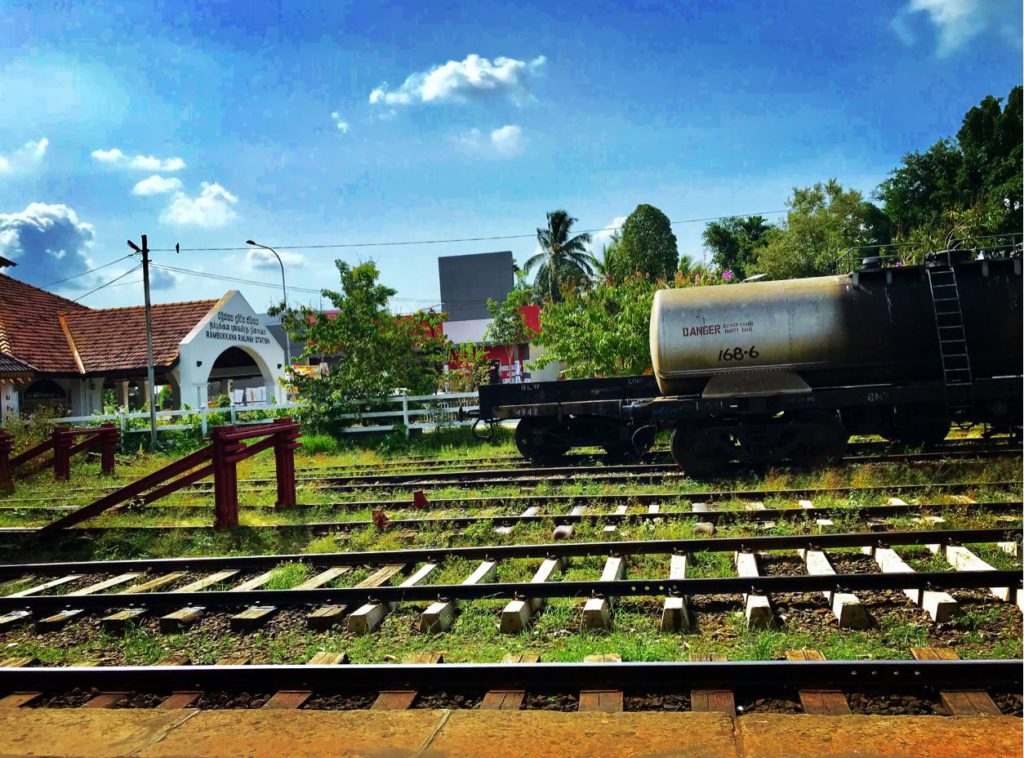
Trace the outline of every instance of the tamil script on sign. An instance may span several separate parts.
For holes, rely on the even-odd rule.
[[[244,344],[269,345],[272,341],[268,331],[257,317],[243,314],[234,314],[218,312],[213,319],[209,322],[205,331],[205,337],[209,339],[230,341]]]

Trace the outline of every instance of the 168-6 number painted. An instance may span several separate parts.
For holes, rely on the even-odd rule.
[[[747,349],[738,346],[733,348],[724,348],[719,351],[718,358],[719,362],[723,362],[742,361],[746,359],[755,359],[759,357],[759,353],[754,345]]]

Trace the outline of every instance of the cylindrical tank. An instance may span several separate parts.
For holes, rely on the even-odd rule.
[[[710,378],[741,381],[744,376],[762,376],[759,386],[771,386],[770,376],[795,375],[812,387],[941,379],[941,359],[930,289],[925,269],[918,266],[803,279],[662,290],[655,295],[650,324],[650,343],[654,374],[664,396],[702,393]],[[956,266],[969,347],[990,377],[1006,367],[1008,373],[1019,372],[1021,350],[1020,261],[972,262]]]

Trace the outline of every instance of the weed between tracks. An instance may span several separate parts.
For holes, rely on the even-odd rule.
[[[734,659],[773,659],[794,648],[818,648],[830,659],[909,658],[911,646],[952,646],[963,658],[1020,656],[1021,612],[978,591],[952,592],[964,606],[952,623],[935,624],[900,592],[864,594],[873,622],[866,630],[839,630],[823,596],[774,597],[778,628],[748,631],[739,597],[699,597],[692,602],[694,628],[681,634],[657,631],[663,598],[625,598],[615,603],[612,632],[581,631],[582,599],[550,599],[529,630],[512,636],[498,631],[504,600],[465,602],[451,630],[434,636],[419,632],[419,617],[426,603],[402,603],[375,634],[358,638],[341,629],[316,633],[305,628],[305,611],[281,611],[257,632],[237,636],[228,630],[227,614],[212,614],[184,634],[161,635],[155,619],[145,619],[121,636],[101,631],[97,614],[72,623],[62,632],[38,634],[30,627],[0,632],[0,649],[4,656],[31,655],[51,664],[81,662],[148,664],[172,654],[185,654],[195,663],[210,663],[229,655],[248,655],[256,662],[299,663],[320,651],[347,651],[354,662],[395,662],[412,653],[442,650],[447,661],[500,661],[506,653],[540,653],[543,660],[577,661],[592,653],[618,653],[626,660],[684,660],[692,654],[720,652]],[[273,488],[265,486],[242,492],[244,527],[229,535],[206,529],[161,532],[112,529],[97,536],[75,536],[19,557],[23,560],[110,559],[136,557],[305,553],[548,542],[554,523],[517,524],[507,535],[482,522],[459,529],[444,519],[460,515],[519,515],[525,506],[501,500],[522,494],[583,495],[665,492],[661,512],[689,511],[698,493],[716,489],[765,490],[804,488],[875,487],[972,481],[1017,483],[1010,487],[980,485],[958,493],[878,491],[828,494],[812,498],[816,506],[830,508],[833,526],[822,528],[807,520],[781,521],[768,530],[750,521],[719,525],[716,536],[771,535],[868,530],[860,511],[896,495],[912,503],[956,504],[965,495],[977,501],[1020,500],[1020,457],[992,459],[842,465],[808,473],[780,468],[757,474],[744,471],[716,483],[681,479],[655,483],[545,482],[528,489],[516,485],[428,488],[429,499],[476,497],[493,498],[472,508],[421,511],[387,506],[390,519],[432,516],[439,521],[415,530],[355,526],[323,534],[307,528],[280,530],[254,528],[263,525],[370,520],[371,505],[354,509],[334,505],[374,499],[409,498],[408,487],[341,494],[307,481],[300,485],[299,500],[314,507],[286,513],[272,510]],[[20,527],[44,523],[54,516],[41,509],[57,504],[84,504],[97,493],[76,488],[129,481],[166,463],[166,456],[147,455],[121,463],[116,477],[102,477],[95,462],[77,464],[69,487],[56,486],[43,473],[18,484],[18,511],[0,511],[0,524]],[[100,518],[91,523],[111,527],[170,525],[208,526],[212,519],[211,494],[182,492],[165,501],[175,507],[143,509]],[[601,522],[576,524],[572,541],[603,541],[693,538],[695,518],[621,525],[609,533]],[[386,474],[389,460],[410,455],[348,450],[331,455],[302,456],[301,467],[367,464]],[[690,555],[688,577],[722,577],[735,575],[731,554],[700,552]],[[478,447],[452,445],[431,454],[460,461],[513,454],[509,443]],[[947,528],[977,528],[1006,524],[962,504],[944,513]],[[267,588],[287,589],[309,578],[316,572],[300,562],[286,559],[274,571]],[[626,578],[667,577],[668,555],[631,557]],[[553,579],[590,580],[600,578],[604,557],[576,558]],[[495,581],[529,581],[540,560],[509,560],[499,563]],[[430,582],[460,583],[478,563],[452,559],[439,566]],[[943,559],[922,548],[898,549],[915,570],[950,570]],[[1020,569],[1020,560],[992,545],[969,546],[997,569]],[[272,477],[272,456],[261,455],[240,465],[239,478]],[[327,586],[352,586],[371,574],[371,567],[355,567]],[[766,494],[760,499],[767,508],[799,508],[794,497]],[[886,521],[886,528],[926,528],[908,517]],[[28,588],[30,580],[0,583],[0,595]],[[716,509],[743,511],[746,500],[715,502]],[[862,560],[856,550],[835,550],[836,560]],[[591,506],[591,512],[612,512],[614,503]],[[647,509],[622,497],[633,513]],[[227,588],[253,574],[223,584]],[[78,584],[52,590],[64,593]]]

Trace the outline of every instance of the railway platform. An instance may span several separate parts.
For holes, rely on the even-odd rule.
[[[354,756],[383,757],[474,756],[501,758],[526,755],[615,757],[766,758],[879,756],[893,758],[1021,757],[1022,720],[1010,717],[744,715],[734,718],[718,713],[498,711],[444,710],[374,711],[174,710],[38,709],[0,710],[0,756],[127,756],[204,758],[246,756]]]

